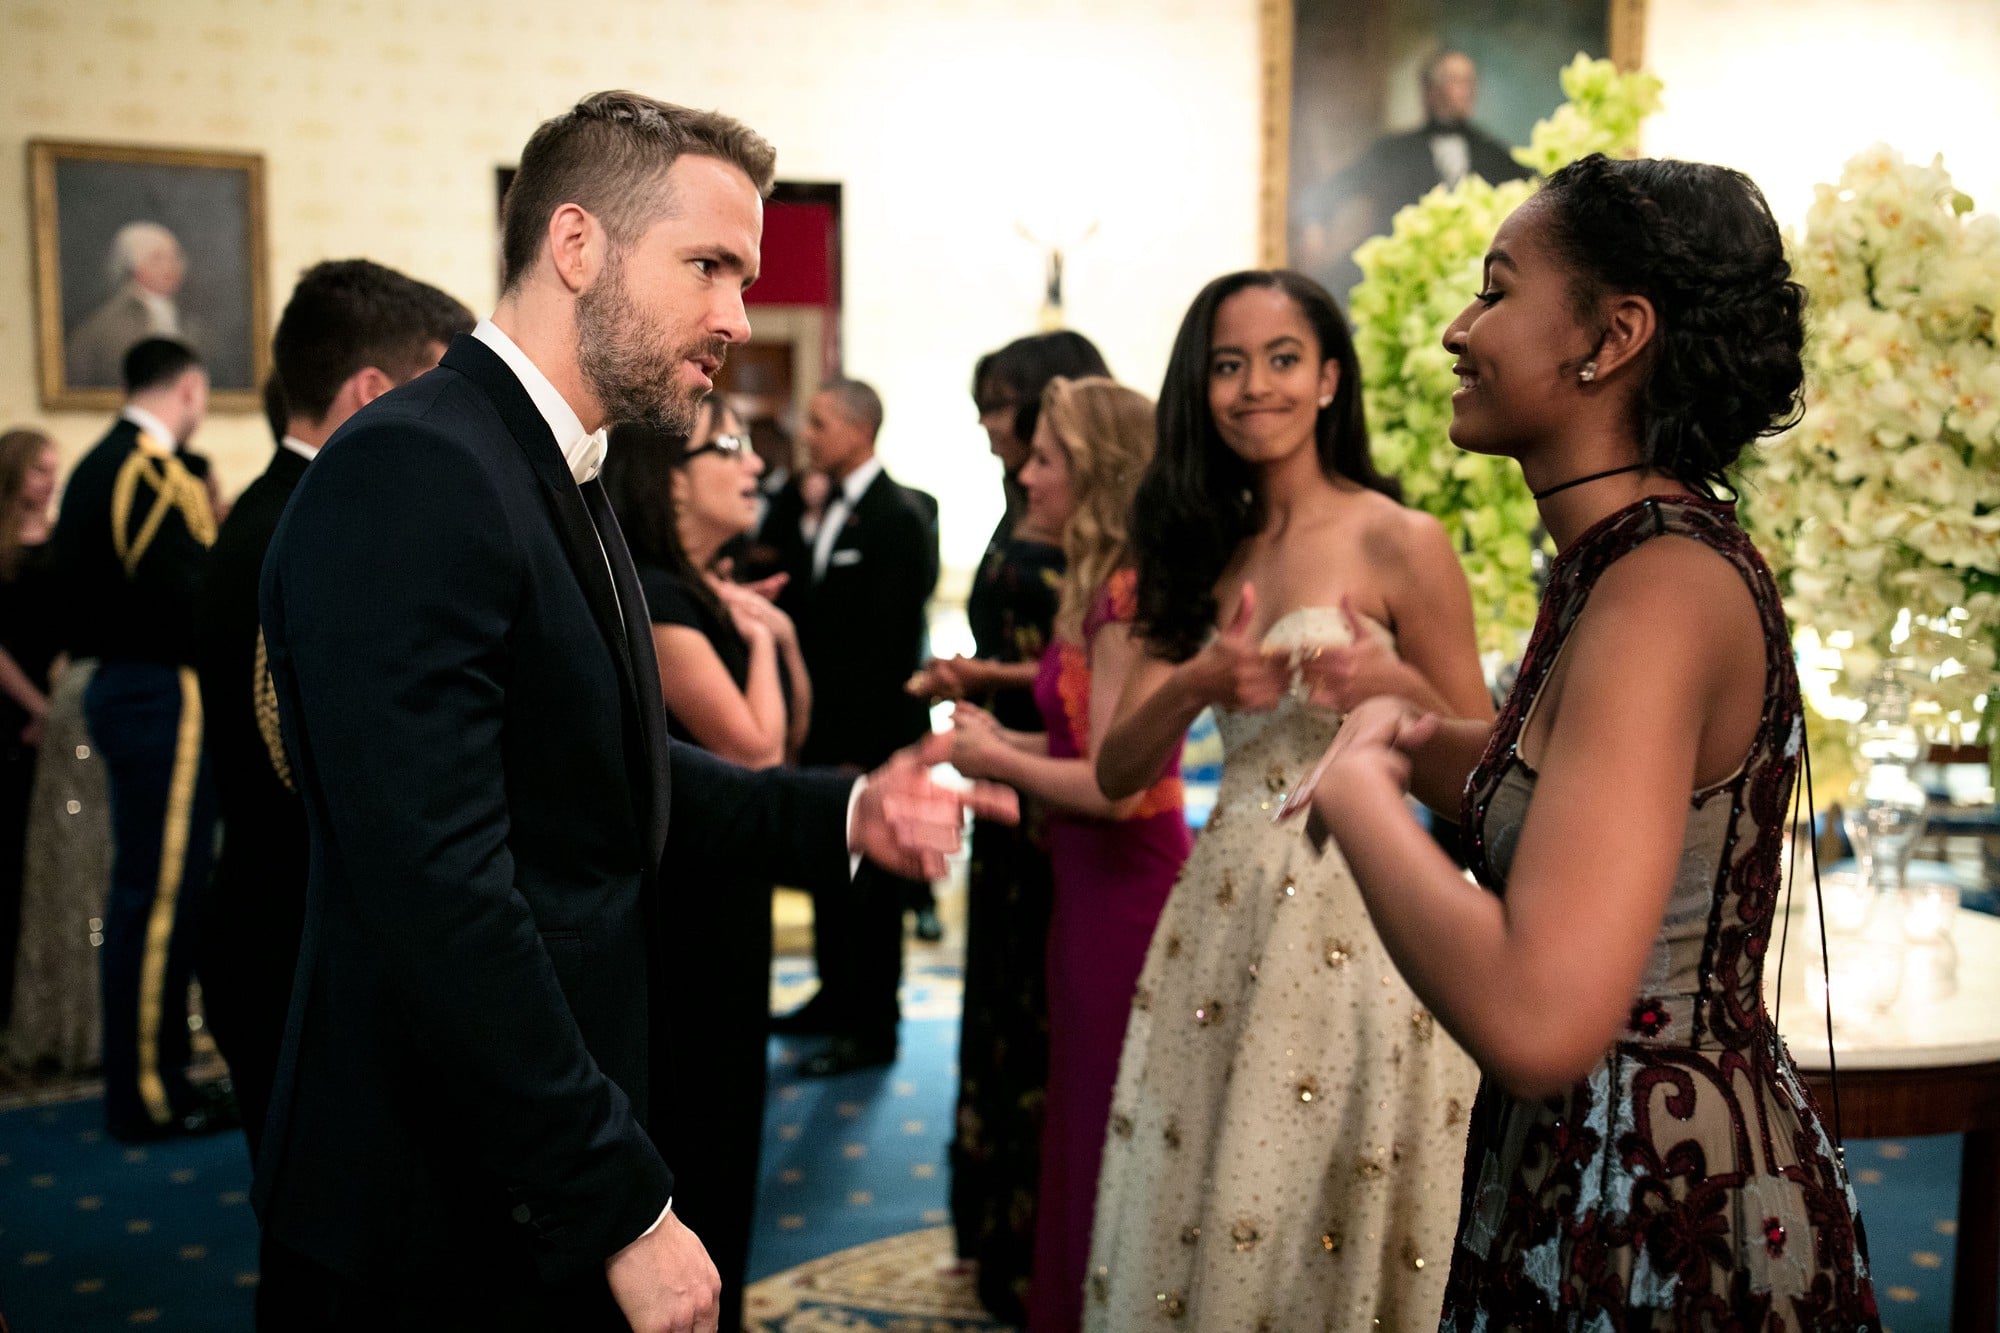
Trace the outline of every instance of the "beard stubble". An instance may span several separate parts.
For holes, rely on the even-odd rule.
[[[606,425],[636,424],[667,433],[686,435],[693,430],[705,392],[685,386],[677,371],[682,362],[706,355],[720,363],[726,356],[727,344],[708,337],[677,341],[672,330],[637,307],[624,281],[623,262],[615,252],[596,283],[579,295],[576,310],[579,369],[605,412]]]

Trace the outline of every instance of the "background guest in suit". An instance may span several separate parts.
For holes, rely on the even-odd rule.
[[[748,768],[769,768],[797,750],[811,706],[810,688],[791,620],[763,596],[709,573],[726,544],[752,527],[761,465],[733,411],[711,395],[688,436],[624,426],[613,431],[604,482],[628,539],[651,619],[669,733]],[[761,1147],[766,1076],[771,950],[771,884],[718,865],[698,893],[685,895],[654,1005],[656,1030],[666,1038],[668,1066],[702,1072],[702,1095],[656,1101],[647,1127],[664,1156],[676,1165],[677,1207],[682,1220],[702,1238],[721,1276],[720,1328],[740,1328]]]
[[[180,308],[178,298],[186,276],[186,258],[175,233],[155,221],[134,221],[120,228],[113,238],[106,264],[107,278],[115,293],[87,316],[72,330],[66,345],[66,366],[69,382],[82,386],[105,387],[119,385],[123,356],[138,342],[149,337],[170,337],[201,350],[205,331]]]
[[[1362,240],[1390,232],[1395,213],[1440,185],[1451,187],[1472,173],[1492,183],[1527,177],[1530,171],[1514,161],[1508,147],[1472,122],[1479,87],[1476,63],[1461,51],[1443,50],[1424,65],[1419,75],[1426,120],[1418,129],[1384,136],[1328,182],[1326,206],[1340,266],[1332,290],[1345,293],[1361,276],[1349,255]]]
[[[802,753],[805,762],[865,770],[929,731],[927,704],[904,689],[924,659],[925,609],[939,573],[935,499],[897,484],[883,469],[874,448],[883,417],[880,397],[867,384],[843,378],[824,387],[810,402],[804,438],[813,469],[833,482],[824,512],[809,534],[803,529],[799,501],[774,505],[765,532],[788,544],[788,582],[779,602],[793,617],[819,700]],[[802,1064],[805,1075],[821,1076],[892,1062],[896,1053],[903,912],[929,885],[862,868],[850,895],[842,884],[814,884],[816,952],[821,990],[801,1009],[778,1023],[782,1030],[829,1032],[834,1043]]]
[[[924,771],[938,744],[898,756],[858,785],[847,775],[744,771],[668,738],[644,594],[599,480],[607,420],[686,430],[729,348],[749,336],[741,292],[755,278],[773,150],[739,122],[626,93],[600,93],[538,128],[504,203],[502,298],[492,318],[452,343],[437,371],[375,400],[346,423],[300,481],[267,556],[260,607],[288,757],[306,805],[311,853],[301,959],[254,1197],[270,1236],[312,1265],[325,1293],[319,1323],[336,1328],[713,1330],[718,1277],[701,1244],[674,1213],[675,1177],[645,1129],[653,1099],[704,1096],[703,1074],[661,1063],[672,1041],[651,1019],[685,894],[704,892],[715,872],[830,883],[864,853],[907,875],[940,873],[964,807],[1000,793],[962,799],[932,786]]]
[[[212,860],[214,808],[201,741],[201,703],[191,662],[194,600],[216,532],[202,465],[183,449],[207,410],[207,377],[199,357],[184,342],[150,337],[125,356],[126,404],[114,426],[80,462],[67,485],[53,539],[66,607],[65,649],[75,658],[99,659],[84,703],[90,732],[107,767],[115,848],[101,953],[107,1124],[114,1136],[132,1140],[218,1128],[235,1120],[215,1088],[198,1091],[189,1081],[188,989],[201,899]]]
[[[325,261],[306,271],[287,302],[274,337],[274,377],[280,404],[278,445],[265,471],[244,491],[220,530],[195,608],[195,658],[203,702],[204,734],[223,833],[197,963],[210,1028],[230,1067],[254,1161],[260,1141],[297,961],[308,865],[306,821],[276,735],[275,700],[267,684],[257,605],[261,568],[280,516],[308,465],[335,430],[366,403],[435,366],[447,342],[476,322],[467,308],[444,292],[368,260]],[[260,1305],[271,1298],[269,1275],[259,1292]]]
[[[1044,964],[1051,894],[1049,861],[1037,811],[1029,804],[1019,826],[975,823],[971,841],[957,1104],[950,1153],[952,1211],[958,1256],[975,1264],[979,1298],[998,1317],[1013,1324],[1023,1321],[1035,1226],[1048,1035]],[[993,455],[1001,464],[1005,509],[975,577],[966,609],[978,656],[930,662],[916,688],[934,697],[971,700],[985,706],[1003,726],[1028,733],[1042,726],[1031,691],[1056,610],[1063,560],[1061,533],[1023,522],[1025,506],[1019,479],[1040,414],[1042,390],[1053,378],[1109,375],[1099,350],[1080,333],[1061,331],[1024,337],[978,359],[971,391]]]
[[[60,472],[56,444],[44,431],[18,427],[0,435],[0,1031],[8,1027],[21,925],[22,879],[30,795],[44,720],[48,714],[51,670],[58,655],[58,601],[51,544],[52,504]]]

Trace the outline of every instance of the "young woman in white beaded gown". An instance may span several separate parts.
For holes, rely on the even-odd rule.
[[[1216,280],[1197,297],[1181,328],[1159,403],[1159,449],[1139,492],[1132,529],[1139,570],[1137,626],[1150,654],[1128,679],[1116,723],[1099,751],[1098,782],[1112,798],[1143,788],[1200,709],[1214,706],[1226,751],[1220,799],[1164,910],[1134,996],[1100,1182],[1083,1323],[1087,1329],[1320,1330],[1413,1329],[1436,1324],[1476,1070],[1418,1003],[1385,954],[1339,856],[1321,858],[1271,815],[1338,730],[1341,712],[1302,703],[1302,674],[1343,709],[1372,694],[1412,690],[1445,714],[1489,719],[1465,580],[1441,525],[1397,503],[1397,488],[1370,463],[1355,352],[1338,308],[1317,284],[1290,272],[1246,272]]]

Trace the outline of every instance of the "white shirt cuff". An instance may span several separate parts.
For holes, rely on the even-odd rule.
[[[847,842],[850,852],[850,881],[855,877],[862,858],[860,852],[855,849],[855,814],[859,800],[868,783],[868,776],[864,775],[857,779],[850,791],[846,818]]]
[[[672,1199],[670,1195],[669,1200],[653,1224],[646,1229],[633,1243],[654,1233],[663,1223],[672,1210]]]

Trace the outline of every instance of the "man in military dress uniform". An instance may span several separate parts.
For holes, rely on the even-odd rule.
[[[202,756],[201,703],[190,660],[194,600],[216,532],[203,463],[183,447],[205,415],[209,383],[202,362],[188,344],[150,337],[131,347],[122,364],[126,402],[115,424],[79,463],[66,486],[53,541],[66,602],[64,645],[72,658],[99,662],[85,696],[85,717],[108,776],[113,838],[112,872],[100,955],[107,1124],[112,1135],[129,1141],[217,1129],[235,1123],[225,1084],[198,1091],[189,1080],[188,992],[199,903],[212,860],[214,809]]]

